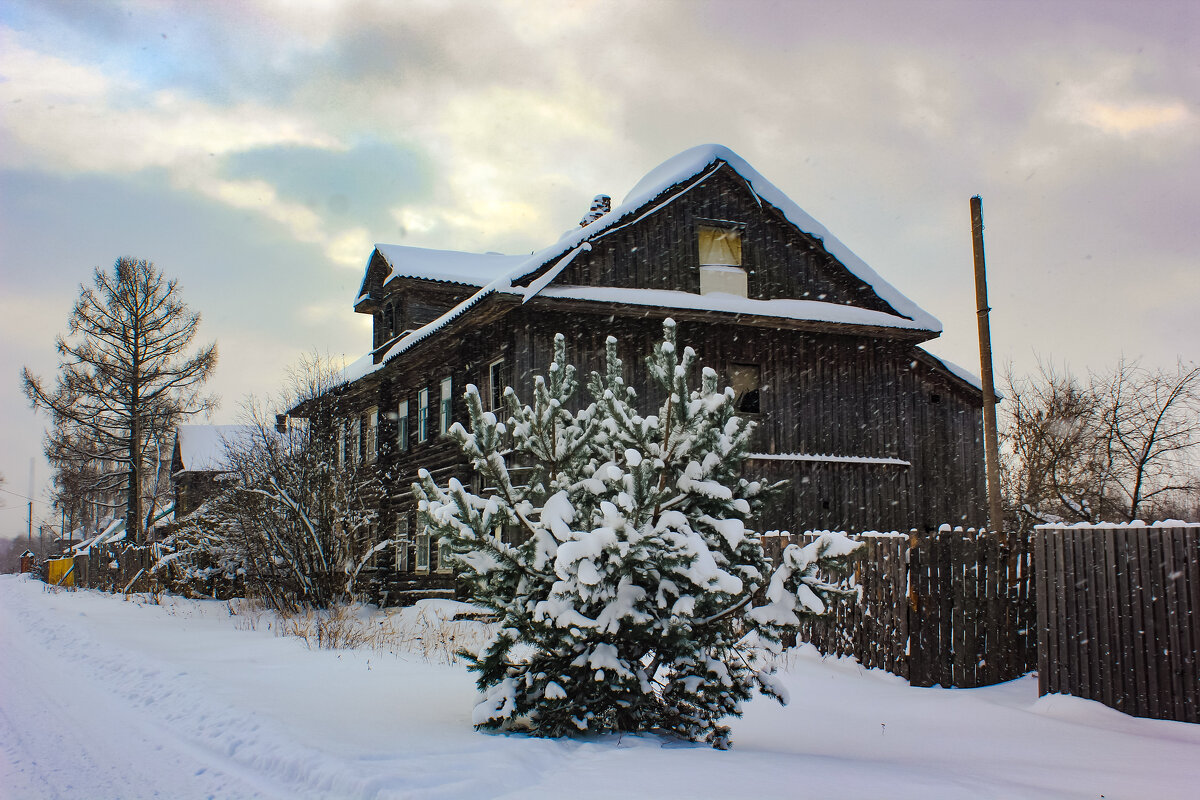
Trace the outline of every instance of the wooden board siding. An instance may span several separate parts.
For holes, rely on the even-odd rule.
[[[794,453],[892,458],[911,462],[911,468],[895,465],[827,464],[755,461],[746,468],[767,477],[793,479],[803,484],[790,490],[795,505],[776,514],[770,525],[789,528],[887,528],[931,530],[946,522],[980,523],[984,517],[984,477],[979,399],[914,356],[912,345],[860,337],[748,328],[732,325],[680,322],[678,343],[695,348],[701,365],[713,367],[727,381],[730,363],[758,363],[762,376],[761,413],[756,414],[755,452],[774,454]],[[541,312],[509,317],[519,394],[526,397],[534,374],[544,373],[552,353],[553,335],[560,331],[567,335],[569,355],[584,381],[590,371],[603,369],[604,340],[610,334],[618,337],[627,381],[638,390],[643,412],[655,413],[663,398],[655,387],[648,386],[644,356],[661,337],[661,319],[592,317]]]
[[[798,231],[777,212],[758,203],[743,179],[726,166],[670,204],[666,209],[593,241],[591,252],[579,255],[552,283],[556,285],[582,285],[677,290],[699,294],[698,228],[702,225],[720,225],[723,220],[743,228],[742,245],[743,266],[748,272],[748,296],[759,299],[794,298],[844,303],[881,311],[892,311],[867,285],[853,276],[828,253],[820,241]]]

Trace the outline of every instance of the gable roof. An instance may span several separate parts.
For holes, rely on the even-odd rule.
[[[530,258],[526,255],[505,255],[497,253],[474,253],[386,244],[376,244],[367,264],[363,282],[355,301],[356,305],[365,298],[372,264],[377,254],[389,270],[382,280],[383,286],[396,278],[407,278],[482,287],[499,277],[507,274]]]
[[[526,257],[468,253],[380,244],[373,249],[356,304],[365,298],[371,268],[379,256],[390,269],[383,283],[401,277],[481,287],[478,291],[435,320],[394,342],[376,365],[370,354],[347,368],[345,378],[348,383],[371,372],[439,330],[492,295],[510,295],[524,303],[537,296],[601,302],[616,302],[672,309],[693,309],[700,295],[672,291],[586,286],[548,286],[576,256],[591,249],[591,242],[660,211],[726,165],[742,179],[758,203],[767,203],[800,231],[820,241],[831,255],[897,313],[893,314],[828,302],[792,299],[761,300],[717,294],[704,295],[703,309],[716,312],[861,326],[908,329],[937,335],[943,329],[940,322],[896,289],[736,153],[723,146],[712,144],[691,148],[660,164],[639,181],[619,205],[589,224],[566,232],[558,241]]]

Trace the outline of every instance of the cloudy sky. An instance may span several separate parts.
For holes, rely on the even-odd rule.
[[[983,195],[996,358],[1026,372],[1041,359],[1082,371],[1107,367],[1123,354],[1153,366],[1200,358],[1200,5],[1191,0],[1124,2],[590,2],[337,2],[67,2],[0,2],[0,467],[10,491],[27,493],[30,457],[37,457],[35,495],[46,500],[40,438],[45,419],[29,410],[18,385],[21,365],[54,376],[53,337],[64,328],[78,285],[122,254],[150,258],[181,283],[185,299],[203,315],[202,337],[219,341],[221,364],[211,387],[224,398],[214,422],[235,421],[244,395],[271,396],[299,355],[313,350],[354,359],[369,347],[368,323],[351,312],[351,302],[373,242],[520,253],[544,246],[575,224],[597,192],[620,198],[653,166],[695,143],[718,142],[733,148],[906,294],[942,320],[946,332],[930,349],[977,372],[969,215],[969,196]],[[24,531],[24,500],[7,493],[0,535]]]

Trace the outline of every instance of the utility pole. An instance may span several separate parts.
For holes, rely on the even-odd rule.
[[[998,441],[996,409],[990,328],[983,235],[982,199],[978,195],[971,198],[974,264],[983,400],[983,418],[988,500],[989,526],[991,530],[1001,532],[1003,526],[999,480]]]
[[[32,511],[34,488],[34,459],[30,457],[29,482],[29,490],[27,498],[28,502],[27,530],[28,542],[31,549],[32,541]]]

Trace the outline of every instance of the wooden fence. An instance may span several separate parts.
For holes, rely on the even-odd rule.
[[[861,603],[840,603],[832,612],[805,624],[799,637],[824,653],[853,656],[867,667],[879,667],[907,678],[912,685],[971,687],[989,685],[1016,678],[1035,667],[1035,606],[1031,583],[1032,563],[1029,538],[944,527],[933,534],[860,534],[852,537],[865,543],[855,573],[855,583],[861,590]],[[798,536],[767,536],[762,540],[769,556],[775,559],[788,543],[806,544],[819,534],[809,533]]]
[[[162,554],[159,547],[154,544],[139,546],[119,542],[114,544],[104,543],[92,546],[88,551],[74,556],[73,582],[76,587],[97,589],[113,592],[144,592],[161,587],[179,591],[180,585],[175,580],[183,570],[206,566],[195,562],[195,557],[176,560],[154,572]],[[206,578],[187,582],[188,590],[200,596],[226,599],[244,594],[244,584],[240,578],[231,580],[222,575],[214,574]]]
[[[1093,699],[1131,715],[1200,723],[1200,677],[1196,655],[1200,644],[1200,523],[1157,523],[1153,525],[1039,526],[1035,539],[1036,571],[1038,578],[1038,665],[1040,694],[1061,693]]]

